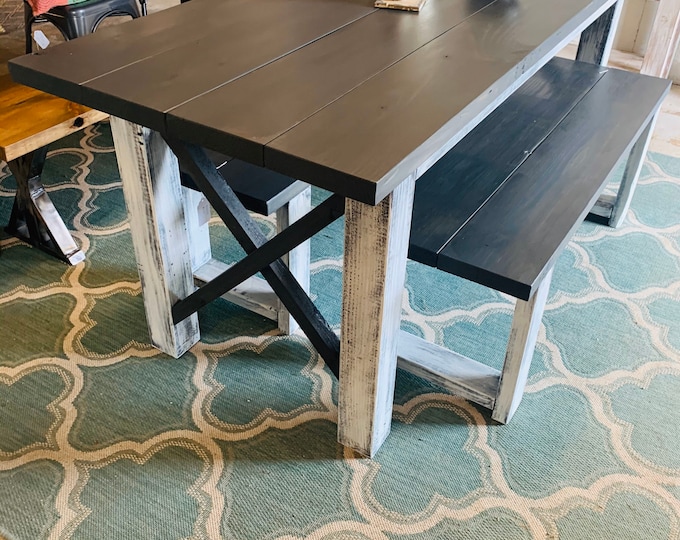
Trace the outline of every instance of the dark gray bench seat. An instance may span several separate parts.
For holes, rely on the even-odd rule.
[[[618,224],[628,207],[660,103],[670,88],[669,81],[562,59],[553,59],[491,114],[417,181],[408,258],[511,295],[518,300],[503,371],[495,370],[430,344],[426,347],[412,336],[404,336],[399,350],[401,367],[430,379],[492,409],[494,419],[505,423],[511,418],[521,398],[555,261],[573,234],[593,208],[615,169],[627,158],[623,179],[616,198],[591,215],[598,220]]]

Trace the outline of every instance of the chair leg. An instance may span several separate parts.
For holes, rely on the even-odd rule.
[[[68,263],[74,265],[84,260],[84,254],[78,247],[43,187],[40,178],[46,155],[46,146],[7,163],[17,182],[17,191],[9,223],[6,228],[7,232],[34,246],[39,248]]]
[[[543,313],[549,290],[552,273],[552,268],[539,286],[532,298],[528,301],[517,300],[503,368],[501,374],[498,390],[492,414],[493,419],[504,424],[509,422],[516,410],[522,398],[530,366],[533,356],[537,337]]]
[[[32,41],[32,26],[35,19],[33,15],[32,10],[28,3],[24,1],[24,21],[25,43],[25,53],[28,54],[32,53],[33,44]]]
[[[283,256],[283,261],[300,284],[303,290],[308,294],[310,290],[310,241],[307,240],[289,252],[287,256]],[[277,232],[281,232],[311,210],[311,189],[309,187],[302,192],[277,211],[276,216]],[[283,334],[291,335],[299,326],[279,299],[278,324],[279,329]]]

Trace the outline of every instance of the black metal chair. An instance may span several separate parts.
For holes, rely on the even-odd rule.
[[[74,39],[94,32],[102,21],[109,16],[128,16],[135,18],[147,14],[146,0],[140,0],[141,12],[136,0],[88,0],[81,3],[70,5],[54,7],[47,12],[34,17],[31,6],[24,0],[25,36],[26,54],[31,53],[33,48],[32,29],[34,23],[49,22],[56,26],[66,40]]]

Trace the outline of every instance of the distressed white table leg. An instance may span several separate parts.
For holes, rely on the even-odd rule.
[[[415,184],[414,178],[408,178],[389,196],[375,207],[347,199],[345,215],[345,250],[343,272],[343,290],[340,359],[338,438],[340,443],[368,456],[373,456],[390,432],[397,357],[397,346],[406,268],[406,262]]]
[[[189,295],[194,289],[187,234],[184,216],[182,191],[177,160],[158,133],[119,118],[111,117],[111,126],[129,219],[136,259],[141,281],[148,326],[152,343],[162,351],[178,358],[200,339],[197,314],[193,315],[176,325],[172,322],[171,307],[176,301]]]
[[[533,356],[537,337],[550,286],[552,274],[552,268],[541,283],[531,299],[527,301],[517,300],[509,339],[495,403],[492,413],[492,419],[505,424],[510,421],[522,398],[530,366]]]
[[[623,221],[629,209],[634,192],[645,158],[654,129],[658,112],[650,121],[648,125],[633,146],[626,162],[624,173],[620,185],[609,222],[609,226],[614,227],[619,227]]]
[[[282,258],[306,293],[310,292],[310,241],[306,240]],[[311,188],[309,187],[292,199],[277,211],[276,216],[277,232],[280,232],[305,215],[311,210]],[[278,326],[281,332],[288,335],[293,333],[299,326],[282,303],[278,300]]]

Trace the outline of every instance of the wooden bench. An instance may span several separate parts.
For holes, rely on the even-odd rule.
[[[9,76],[0,76],[0,160],[6,161],[17,183],[17,190],[7,232],[71,264],[76,264],[84,259],[84,255],[75,242],[45,191],[40,178],[47,152],[47,146],[69,134],[107,118],[107,114],[94,110],[13,82]]]
[[[311,189],[308,184],[207,149],[207,154],[219,172],[247,210],[265,216],[276,214],[277,234],[311,210]],[[198,285],[203,285],[211,281],[230,266],[213,258],[209,241],[208,223],[210,208],[206,199],[198,190],[192,177],[180,161],[181,178],[184,190],[185,215],[189,221],[187,229],[189,233],[193,275]],[[225,299],[276,321],[281,332],[290,335],[298,328],[298,324],[291,316],[266,281],[254,275],[224,295]],[[306,293],[310,291],[310,248],[309,241],[305,241],[286,254],[283,259]]]
[[[628,208],[659,107],[671,84],[667,81],[562,59],[552,60],[417,181],[408,258],[508,294],[517,299],[504,365],[500,371],[403,332],[399,335],[399,366],[492,410],[492,418],[504,424],[509,421],[521,400],[548,291],[553,265],[574,232],[594,206],[614,170],[627,158],[618,196],[590,216],[618,225]]]

